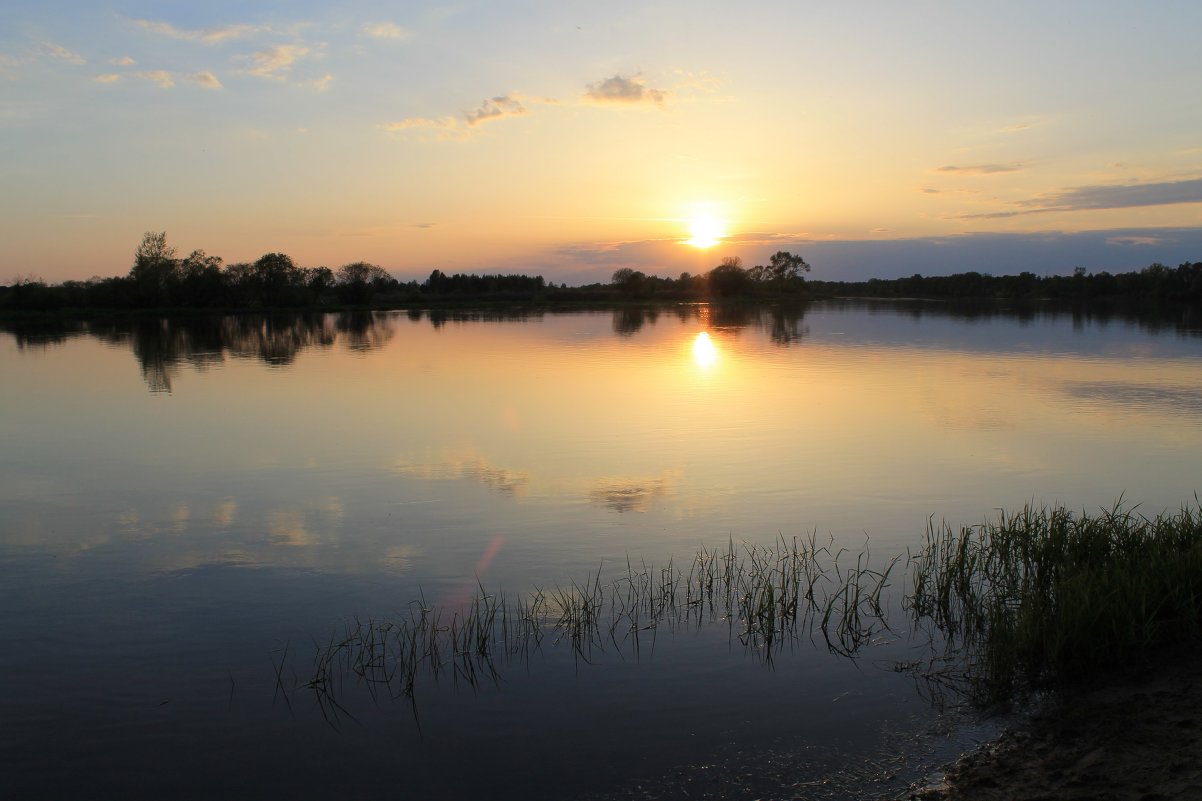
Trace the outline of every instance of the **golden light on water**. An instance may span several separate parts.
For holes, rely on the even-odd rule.
[[[702,331],[698,334],[694,340],[692,348],[693,357],[696,364],[703,369],[707,369],[713,366],[716,362],[718,358],[718,352],[707,332]]]

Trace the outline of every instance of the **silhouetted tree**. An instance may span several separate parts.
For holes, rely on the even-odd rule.
[[[288,256],[282,253],[268,253],[259,258],[252,267],[252,272],[255,289],[261,304],[267,307],[298,305],[302,298],[302,293],[296,291],[303,287],[303,273]]]
[[[728,257],[723,259],[721,264],[710,271],[707,277],[710,294],[720,297],[732,297],[745,294],[750,287],[752,279],[748,273],[742,266],[742,260],[738,257]]]
[[[165,232],[146,232],[135,253],[135,260],[129,274],[139,304],[147,306],[160,306],[167,302],[177,280],[176,270],[179,263],[175,260],[176,249],[168,245]]]
[[[226,284],[225,275],[222,270],[222,258],[214,256],[209,256],[202,250],[197,249],[180,262],[177,273],[178,279],[178,288],[173,302],[178,305],[208,307],[221,305],[226,299]]]
[[[645,296],[647,292],[648,277],[642,272],[627,267],[617,270],[612,274],[611,283],[625,298],[637,298]]]
[[[354,262],[340,267],[336,274],[337,289],[340,299],[345,303],[364,304],[369,303],[375,293],[384,289],[393,281],[392,277],[381,267],[365,262]]]

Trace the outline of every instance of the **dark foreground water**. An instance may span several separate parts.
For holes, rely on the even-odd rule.
[[[396,314],[128,322],[0,331],[0,792],[4,797],[589,798],[853,798],[896,790],[987,730],[944,708],[939,686],[904,668],[931,655],[927,641],[910,633],[896,601],[905,581],[903,559],[884,594],[891,629],[876,627],[849,657],[806,624],[768,645],[722,611],[664,617],[578,641],[552,625],[483,665],[446,652],[424,662],[413,687],[364,682],[351,659],[316,684],[315,660],[367,621],[408,620],[421,607],[453,617],[481,590],[508,603],[625,575],[688,571],[700,549],[813,540],[852,567],[860,553],[875,567],[919,544],[930,518],[965,524],[1033,501],[1092,511],[1123,498],[1149,514],[1193,502],[1202,465],[1202,338],[1187,326],[1051,313],[963,315],[941,307],[825,305],[789,310],[618,312],[515,316]]]

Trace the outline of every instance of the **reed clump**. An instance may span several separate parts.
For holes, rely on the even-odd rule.
[[[1066,509],[1030,506],[976,526],[929,525],[925,546],[910,558],[912,585],[904,601],[918,626],[934,627],[967,664],[967,675],[978,697],[1000,699],[1018,687],[1040,688],[1083,679],[1165,647],[1202,641],[1202,508],[1197,506],[1149,518],[1123,506],[1121,501],[1095,515],[1075,514]]]
[[[384,619],[353,620],[341,634],[316,647],[310,678],[300,686],[314,692],[322,709],[334,718],[346,712],[338,701],[349,682],[376,693],[413,700],[421,678],[476,686],[483,680],[498,680],[501,666],[522,660],[546,645],[566,645],[584,662],[605,651],[638,660],[645,647],[653,647],[658,628],[678,629],[718,623],[728,626],[733,641],[767,662],[781,647],[801,635],[821,636],[829,650],[850,656],[886,627],[883,597],[897,557],[875,568],[866,546],[851,565],[850,552],[817,543],[816,534],[804,539],[779,539],[771,546],[737,544],[730,539],[724,547],[700,550],[684,569],[671,562],[661,567],[627,562],[625,571],[606,577],[601,568],[581,581],[518,595],[487,591],[482,585],[465,609],[447,609],[415,600],[404,613]]]

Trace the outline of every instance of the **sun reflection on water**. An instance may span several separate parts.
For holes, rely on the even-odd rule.
[[[694,340],[692,348],[693,358],[698,367],[705,369],[711,368],[718,361],[718,351],[707,332],[703,331],[698,334]]]

